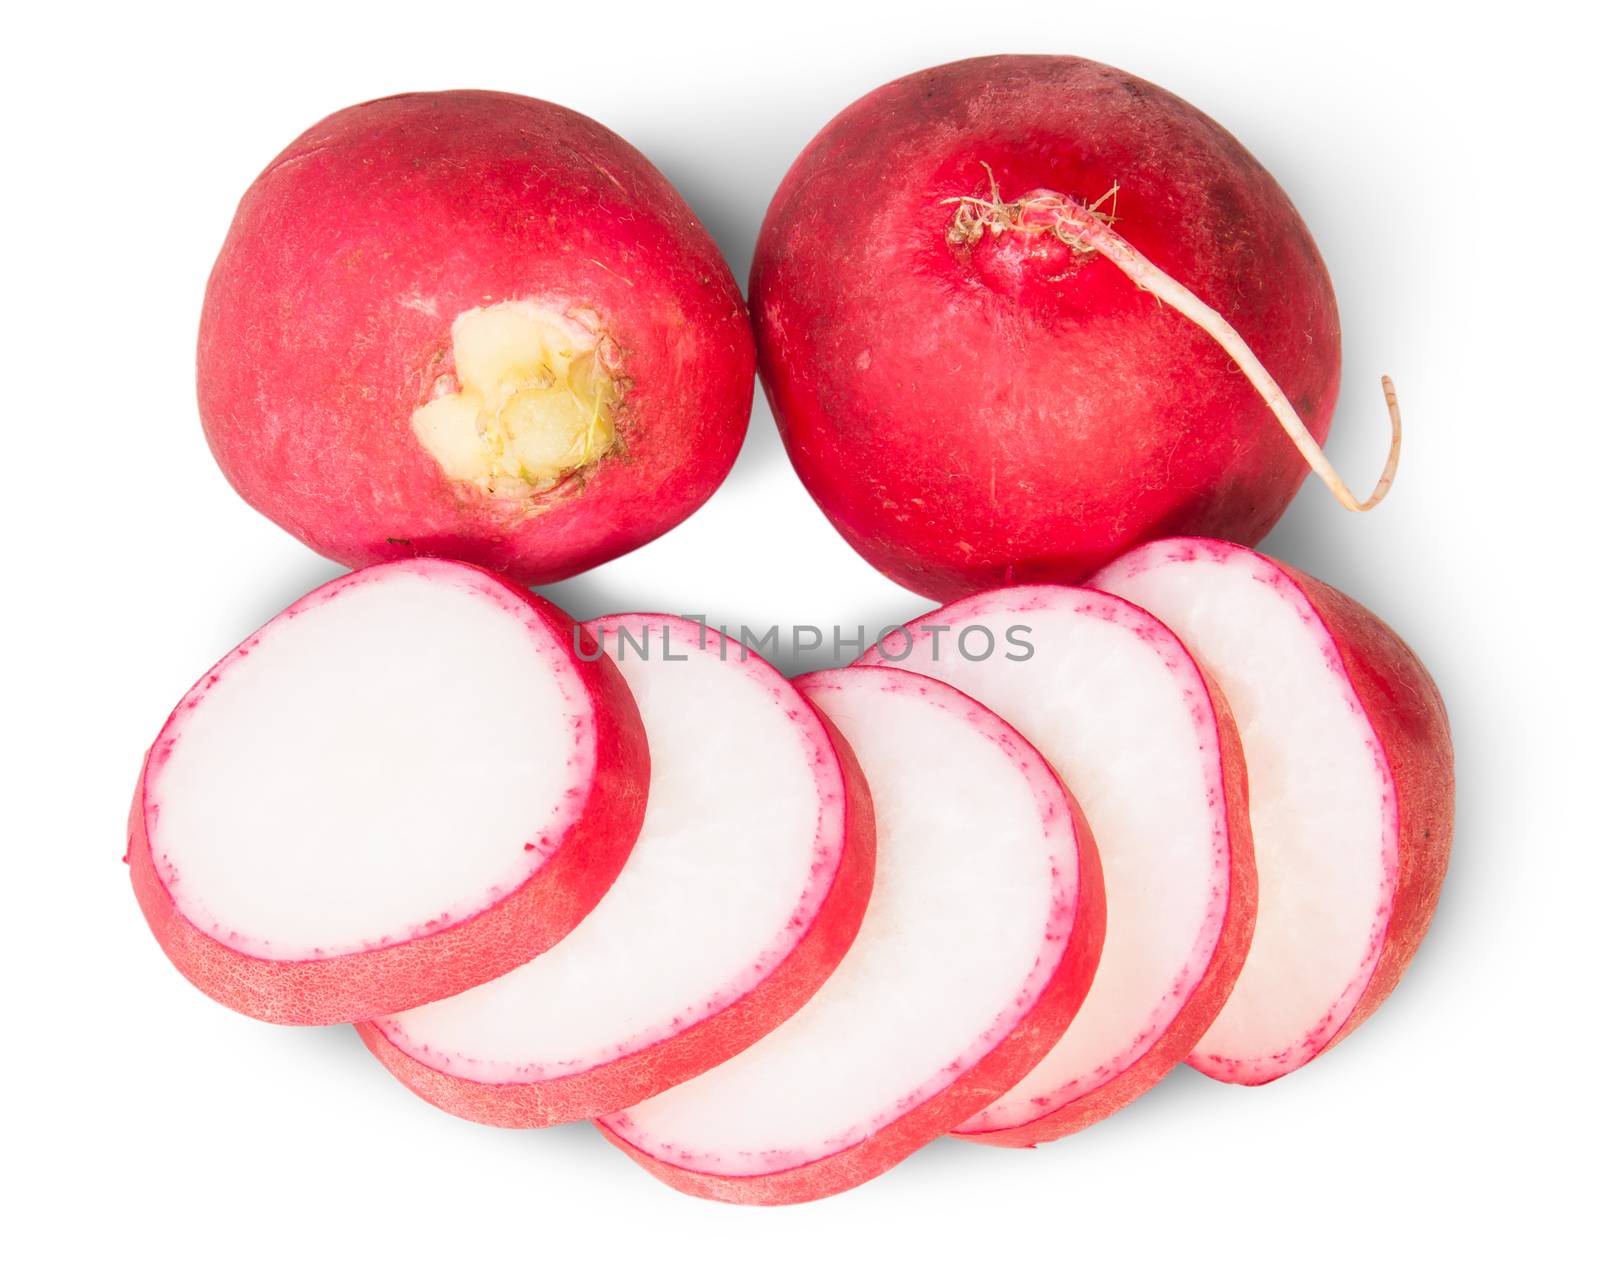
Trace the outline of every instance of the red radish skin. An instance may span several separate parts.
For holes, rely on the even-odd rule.
[[[1050,931],[1067,937],[1053,967],[1027,1005],[1026,995],[991,1024],[976,1057],[952,1063],[925,1091],[907,1097],[898,1116],[864,1134],[853,1126],[851,1136],[815,1159],[800,1162],[787,1150],[762,1151],[756,1158],[776,1167],[753,1174],[725,1174],[714,1168],[722,1158],[685,1147],[654,1146],[649,1118],[636,1112],[620,1112],[598,1122],[605,1137],[652,1174],[683,1193],[729,1203],[767,1205],[799,1203],[839,1193],[879,1175],[977,1111],[1030,1070],[1071,1024],[1092,980],[1104,935],[1105,899],[1093,838],[1077,804],[1042,757],[1011,727],[953,688],[906,671],[855,668],[805,675],[796,682],[827,707],[830,695],[852,695],[880,684],[887,693],[919,697],[934,707],[959,715],[1001,748],[1027,777],[1047,822],[1070,824],[1077,863],[1075,899],[1058,900]],[[715,1071],[689,1084],[701,1088],[718,1077]],[[806,1016],[804,1011],[779,1034],[792,1030]],[[795,1077],[794,1090],[806,1090],[805,1079]],[[785,1103],[785,1093],[773,1093],[772,1102]],[[866,764],[869,783],[876,782],[870,765]]]
[[[868,94],[829,123],[793,165],[766,213],[750,283],[764,385],[799,477],[848,543],[895,582],[942,601],[999,584],[1078,581],[1138,542],[1183,531],[1254,543],[1271,528],[1305,477],[1306,463],[1255,389],[1208,333],[1137,287],[1104,253],[1081,251],[1021,216],[1005,227],[973,224],[969,209],[1057,195],[1105,216],[1118,236],[1224,316],[1257,354],[1317,444],[1326,439],[1339,383],[1339,326],[1332,288],[1312,238],[1280,186],[1232,136],[1184,101],[1128,74],[1083,59],[1035,56],[975,58],[911,75]]]
[[[199,333],[198,390],[205,435],[226,477],[248,502],[318,552],[353,567],[420,554],[468,560],[534,584],[593,567],[663,534],[703,503],[730,469],[746,429],[753,386],[754,345],[741,295],[714,243],[677,192],[639,152],[596,122],[557,105],[502,93],[460,91],[391,97],[340,111],[311,128],[275,159],[245,194],[210,278]],[[595,407],[594,430],[544,440],[534,482],[517,477],[524,450],[489,474],[453,475],[419,435],[413,416],[423,406],[465,388],[457,316],[529,305],[581,347],[585,401]],[[531,357],[495,394],[526,388],[537,399],[553,367]],[[516,434],[510,424],[526,395],[493,420],[502,435]]]
[[[1221,1052],[1204,1038],[1188,1062],[1218,1080],[1261,1085],[1305,1065],[1350,1034],[1392,993],[1428,928],[1442,890],[1453,832],[1454,768],[1447,713],[1440,693],[1416,654],[1378,617],[1335,589],[1295,569],[1242,546],[1200,538],[1179,538],[1144,546],[1111,565],[1095,579],[1102,587],[1142,598],[1149,592],[1140,578],[1191,563],[1247,568],[1253,580],[1277,594],[1318,638],[1327,672],[1346,686],[1352,708],[1370,726],[1370,753],[1382,791],[1382,899],[1365,953],[1329,1010],[1299,1037],[1263,1054],[1243,1057]],[[1215,663],[1219,678],[1248,677],[1248,670],[1225,669],[1221,653]],[[1257,845],[1267,865],[1274,849],[1258,837]],[[1255,991],[1242,977],[1237,992],[1241,1000]],[[1186,617],[1173,618],[1180,631],[1190,626]]]
[[[732,670],[760,683],[780,699],[790,723],[808,739],[810,765],[827,776],[821,789],[843,808],[838,820],[821,817],[816,828],[812,880],[772,953],[764,954],[758,971],[740,971],[734,985],[712,992],[694,1006],[682,1006],[666,1036],[654,1030],[594,1067],[524,1080],[492,1082],[455,1074],[426,1041],[413,1041],[402,1024],[390,1019],[357,1025],[361,1038],[395,1078],[435,1106],[463,1118],[497,1126],[525,1128],[596,1116],[628,1107],[703,1072],[747,1048],[802,1006],[835,968],[857,934],[872,889],[875,834],[870,792],[847,742],[826,718],[761,658],[730,641],[705,647],[706,632],[691,622],[663,616],[626,615],[588,622],[588,630],[670,631],[681,662],[698,645]],[[691,925],[682,942],[695,943],[693,924],[679,918],[678,925]],[[652,836],[648,815],[640,845]],[[592,995],[603,998],[606,989],[596,982]],[[716,713],[716,705],[705,705],[702,713]]]
[[[1107,896],[1108,924],[1097,980],[1071,1030],[1028,1077],[951,1132],[958,1137],[1004,1146],[1030,1146],[1074,1133],[1118,1110],[1146,1091],[1186,1058],[1225,1003],[1250,949],[1258,903],[1244,755],[1227,699],[1174,634],[1146,611],[1100,591],[1056,586],[1020,586],[978,594],[910,622],[860,657],[861,666],[903,668],[940,678],[976,698],[1026,733],[1074,792],[1094,825]],[[973,660],[961,656],[971,631],[1026,635],[1029,658]]]
[[[1453,750],[1445,707],[1438,689],[1411,649],[1379,618],[1347,596],[1293,568],[1280,564],[1323,619],[1358,699],[1375,722],[1396,795],[1396,841],[1398,853],[1391,910],[1368,982],[1347,1017],[1318,1052],[1327,1050],[1350,1034],[1392,993],[1424,938],[1441,895],[1453,834],[1454,808]]]
[[[198,924],[175,895],[180,874],[159,845],[159,806],[150,796],[190,717],[233,667],[253,654],[274,627],[394,573],[459,579],[517,614],[546,650],[570,652],[575,622],[553,605],[471,565],[419,561],[377,567],[335,580],[306,596],[228,654],[184,697],[151,747],[141,771],[129,818],[127,862],[135,895],[154,935],[169,959],[192,984],[219,1002],[252,1017],[287,1025],[354,1022],[447,996],[502,974],[556,943],[590,911],[622,868],[643,818],[649,771],[648,748],[636,704],[610,660],[582,661],[569,654],[567,671],[587,701],[588,782],[571,793],[570,819],[558,843],[526,847],[533,865],[522,884],[468,917],[438,916],[420,923],[402,941],[382,938],[330,956],[279,961],[266,954],[270,944]]]

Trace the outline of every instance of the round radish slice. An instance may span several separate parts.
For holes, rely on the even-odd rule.
[[[607,1136],[658,1177],[689,1194],[741,1203],[788,1204],[837,1193],[877,1175],[966,1118],[1027,1072],[1069,1024],[1088,988],[1104,932],[1104,902],[1093,842],[1075,805],[1042,757],[1014,730],[974,701],[933,680],[896,670],[855,668],[808,675],[797,682],[850,740],[873,791],[879,830],[877,879],[859,937],[830,980],[801,1011],[749,1050],[693,1080],[600,1122]]]
[[[1107,923],[1104,951],[1093,987],[1070,1031],[1021,1083],[960,1126],[957,1134],[1011,1146],[1026,1146],[1073,1132],[1126,1105],[1182,1061],[1222,1005],[1248,949],[1254,910],[1254,884],[1243,764],[1227,705],[1174,635],[1136,606],[1091,590],[1043,586],[988,591],[915,620],[861,658],[864,665],[896,665],[934,675],[973,696],[1015,725],[1040,749],[1079,800],[1096,837],[1105,876]]]
[[[652,773],[644,825],[628,864],[591,915],[551,951],[508,975],[455,997],[360,1026],[362,1038],[390,1071],[417,1094],[457,1116],[502,1126],[540,1126],[617,1110],[704,1071],[748,1046],[799,1008],[837,965],[860,925],[872,879],[872,803],[852,756],[827,723],[776,670],[748,650],[686,620],[630,614],[589,622],[594,651],[603,643],[637,698],[651,745]]]
[[[1182,636],[1221,684],[1237,717],[1250,773],[1250,807],[1260,875],[1260,906],[1251,954],[1226,1005],[1188,1061],[1217,1079],[1250,1084],[1268,1082],[1305,1064],[1354,1029],[1392,991],[1428,927],[1445,874],[1453,823],[1453,760],[1445,709],[1436,687],[1411,650],[1377,618],[1337,591],[1247,548],[1218,541],[1185,538],[1152,543],[1108,566],[1095,582],[1152,610]]]
[[[628,688],[610,662],[577,659],[573,622],[556,607],[479,569],[434,559],[369,568],[333,581],[290,606],[217,664],[181,701],[147,755],[130,818],[128,861],[136,894],[157,940],[184,976],[225,1005],[266,1020],[303,1024],[362,1020],[452,994],[518,966],[565,935],[599,899],[625,860],[643,817],[649,762],[642,725]]]

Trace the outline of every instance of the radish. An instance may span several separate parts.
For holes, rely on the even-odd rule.
[[[987,592],[932,613],[891,635],[861,658],[869,666],[893,665],[934,675],[978,699],[1026,734],[1067,782],[1095,832],[1105,878],[1107,929],[1099,973],[1071,1030],[1024,1080],[959,1126],[959,1135],[1019,1147],[1066,1135],[1110,1114],[1153,1086],[1189,1053],[1223,1004],[1246,956],[1255,912],[1255,885],[1243,760],[1227,703],[1175,636],[1144,611],[1103,593],[1070,587],[1034,586]],[[1028,644],[1002,658],[989,645],[1001,633]]]
[[[815,500],[849,543],[892,580],[943,601],[983,588],[1035,581],[1074,583],[1142,540],[1183,531],[1254,543],[1273,526],[1311,466],[1349,508],[1369,508],[1388,490],[1398,458],[1399,413],[1386,378],[1393,439],[1384,476],[1367,502],[1353,496],[1322,455],[1339,385],[1339,327],[1333,290],[1310,234],[1278,184],[1236,140],[1195,108],[1155,86],[1082,58],[980,57],[897,79],[846,108],[808,145],[778,188],[760,233],[750,282],[763,382],[793,464]]]
[[[1069,1024],[1088,988],[1103,937],[1104,903],[1093,842],[1075,804],[1040,755],[1006,723],[943,684],[898,670],[857,668],[806,675],[796,684],[830,716],[851,743],[874,793],[879,835],[877,879],[859,937],[830,980],[794,1017],[742,1054],[693,1080],[601,1121],[606,1136],[664,1181],[693,1195],[744,1203],[787,1204],[837,1193],[877,1175],[966,1118],[1027,1072]]]
[[[1251,780],[1251,814],[1260,875],[1260,905],[1253,948],[1227,1003],[1188,1061],[1220,1080],[1259,1085],[1301,1067],[1354,1030],[1393,989],[1428,928],[1446,869],[1453,824],[1453,756],[1445,708],[1436,687],[1416,656],[1383,622],[1334,589],[1242,546],[1189,538],[1151,543],[1110,565],[1095,583],[1150,608],[1181,635],[1222,685],[1237,717]]]
[[[710,236],[668,181],[624,140],[588,118],[552,104],[500,92],[406,94],[348,108],[312,127],[272,162],[245,194],[208,283],[199,337],[198,388],[204,430],[223,472],[248,502],[319,552],[353,567],[424,553],[466,559],[534,583],[565,577],[637,547],[679,523],[707,499],[729,470],[746,430],[753,387],[753,342],[740,293]]]
[[[775,669],[743,648],[685,620],[632,614],[591,622],[595,651],[602,641],[637,697],[651,744],[653,768],[644,825],[632,856],[603,900],[571,934],[535,961],[459,996],[361,1026],[361,1036],[394,1075],[421,1096],[457,1116],[498,1125],[533,1126],[614,1112],[701,1072],[746,1048],[800,1007],[835,967],[859,927],[872,880],[872,803],[847,746]]]
[[[449,562],[421,560],[372,568],[335,580],[292,605],[226,656],[185,695],[147,754],[130,815],[128,859],[134,890],[154,935],[177,968],[201,990],[234,1009],[270,1021],[303,1024],[354,1021],[447,996],[513,969],[559,940],[592,908],[622,867],[642,821],[650,766],[643,728],[628,688],[609,660],[580,661],[572,648],[572,622],[559,609],[477,568]]]

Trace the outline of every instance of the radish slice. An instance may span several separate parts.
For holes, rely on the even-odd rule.
[[[1188,1060],[1220,1080],[1259,1085],[1302,1066],[1355,1028],[1392,990],[1424,935],[1443,883],[1453,823],[1453,760],[1445,710],[1438,691],[1417,658],[1384,623],[1335,590],[1242,546],[1187,537],[1150,544],[1110,564],[1095,582],[1152,610],[1179,633],[1222,685],[1237,717],[1250,772],[1251,813],[1260,874],[1260,904],[1254,946],[1227,1004]]]
[[[800,1007],[836,966],[857,931],[871,889],[873,836],[870,798],[848,749],[782,675],[748,650],[676,617],[629,615],[590,622],[637,698],[651,744],[653,769],[643,830],[616,884],[582,924],[539,960],[456,997],[361,1026],[361,1036],[394,1075],[421,1096],[455,1115],[500,1126],[537,1126],[614,1111],[700,1073],[750,1045]]]
[[[1039,754],[1003,721],[945,685],[903,671],[856,668],[808,675],[797,682],[850,740],[873,789],[879,824],[878,875],[859,938],[833,976],[800,1012],[749,1050],[690,1082],[601,1121],[606,1135],[659,1178],[692,1195],[743,1203],[788,1204],[837,1193],[877,1175],[967,1117],[1027,1072],[1063,1031],[1084,998],[1101,945],[1105,907],[1093,844],[1076,806]]]
[[[1010,1146],[1025,1146],[1074,1132],[1132,1101],[1183,1060],[1222,1005],[1248,949],[1254,909],[1254,883],[1242,760],[1226,704],[1177,639],[1149,615],[1123,601],[1090,590],[1042,586],[988,591],[914,621],[861,658],[868,665],[892,664],[938,676],[1000,713],[1033,741],[1080,801],[1095,835],[1104,869],[1108,919],[1104,951],[1093,988],[1070,1031],[1026,1079],[959,1127],[958,1134]]]
[[[559,940],[590,910],[622,867],[642,819],[650,765],[642,725],[626,685],[610,662],[580,662],[573,650],[574,624],[559,609],[475,567],[416,559],[367,569],[328,583],[291,606],[225,657],[183,698],[147,755],[130,816],[128,861],[136,894],[157,940],[180,971],[206,993],[236,1010],[275,1022],[307,1024],[358,1020],[447,996],[514,968]]]

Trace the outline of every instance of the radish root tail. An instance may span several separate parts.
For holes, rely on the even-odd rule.
[[[962,196],[942,201],[957,206],[947,237],[953,246],[971,246],[987,233],[1052,234],[1079,254],[1098,253],[1122,271],[1136,286],[1187,318],[1213,339],[1244,373],[1313,472],[1347,510],[1358,512],[1374,509],[1392,489],[1403,442],[1401,416],[1393,381],[1386,375],[1381,380],[1392,429],[1388,454],[1380,479],[1366,500],[1359,500],[1341,477],[1283,391],[1235,328],[1218,312],[1144,256],[1111,227],[1116,216],[1101,209],[1108,198],[1115,210],[1116,186],[1089,205],[1053,192],[1036,192],[1017,200],[1001,201],[993,170],[989,170],[990,197]]]

